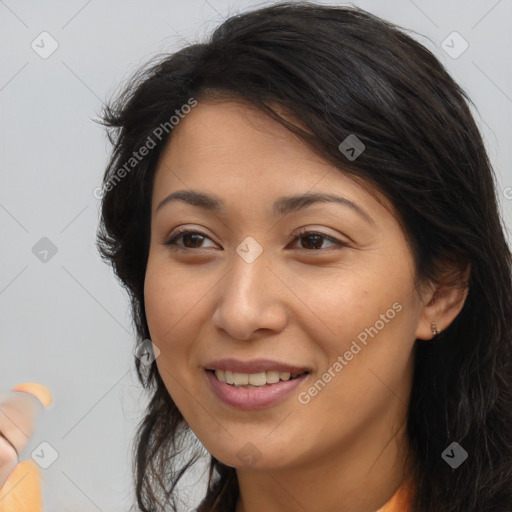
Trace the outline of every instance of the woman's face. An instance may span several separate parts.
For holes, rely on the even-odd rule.
[[[412,377],[414,340],[428,335],[429,325],[423,314],[425,304],[415,289],[412,255],[396,218],[362,186],[312,152],[300,139],[254,108],[239,102],[200,103],[176,125],[156,172],[152,201],[151,241],[145,281],[145,307],[152,340],[161,352],[155,363],[170,394],[194,433],[213,456],[230,467],[289,468],[333,459],[336,454],[363,453],[362,448],[383,446],[394,437],[405,419]],[[290,198],[308,194],[338,196],[339,201]],[[223,382],[233,370],[237,386]],[[293,374],[309,372],[290,381],[285,370]],[[182,193],[181,199],[164,200],[177,191]],[[190,230],[194,234],[176,235],[177,228]]]

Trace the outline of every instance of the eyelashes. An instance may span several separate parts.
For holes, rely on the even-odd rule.
[[[313,248],[300,247],[299,249],[310,252],[315,251],[325,251],[349,246],[349,245],[323,233],[302,228],[292,241],[293,243],[301,239],[309,240],[309,244],[313,246]],[[177,243],[179,239],[185,240],[185,237],[189,237],[189,240],[197,240],[191,243],[202,243],[205,239],[212,240],[205,234],[200,231],[184,228],[179,230],[164,244],[174,250],[185,251],[191,252],[189,251],[205,250],[205,247],[187,247]],[[323,245],[323,239],[335,245],[333,247],[327,248],[317,247]]]

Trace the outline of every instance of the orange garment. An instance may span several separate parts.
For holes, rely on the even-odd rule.
[[[412,509],[412,504],[414,493],[414,487],[411,480],[405,480],[402,484],[397,490],[390,500],[385,504],[378,510],[375,512],[410,512]]]

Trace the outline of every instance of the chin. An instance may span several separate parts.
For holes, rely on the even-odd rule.
[[[209,453],[223,464],[241,470],[245,469],[262,470],[282,469],[290,465],[289,458],[284,455],[283,451],[276,451],[273,446],[269,446],[268,442],[264,442],[264,436],[261,441],[233,440],[229,443],[229,446],[217,447],[212,450],[208,449]]]

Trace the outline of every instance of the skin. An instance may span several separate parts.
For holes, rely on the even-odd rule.
[[[431,321],[444,330],[461,310],[466,294],[459,290],[425,285],[420,293],[415,286],[412,254],[392,208],[369,193],[370,185],[362,186],[310,150],[299,138],[253,107],[238,101],[201,101],[175,128],[157,167],[152,200],[151,238],[145,283],[145,305],[152,342],[162,351],[156,361],[165,386],[193,431],[213,457],[237,469],[240,491],[236,511],[374,512],[392,497],[407,473],[405,423],[411,387],[415,339],[432,339]],[[272,407],[245,412],[222,403],[211,391],[204,368],[210,360],[226,357],[242,359],[268,358],[310,368],[312,372],[296,392]],[[299,402],[297,394],[308,390],[366,328],[372,326],[397,302],[403,307],[344,367],[307,405]],[[282,217],[273,217],[270,206],[279,197],[307,192],[336,193],[354,202],[372,218],[371,223],[349,207],[333,203],[318,203]],[[156,211],[161,201],[173,191],[191,189],[212,194],[225,201],[224,210],[213,213],[180,201],[172,201]],[[247,263],[235,250],[248,235],[254,238],[264,250],[253,263]],[[174,246],[164,245],[180,225],[206,234],[205,238],[180,237]],[[249,441],[256,448],[256,461],[249,465],[236,455]],[[300,227],[335,238],[342,246],[323,238],[296,237]]]

